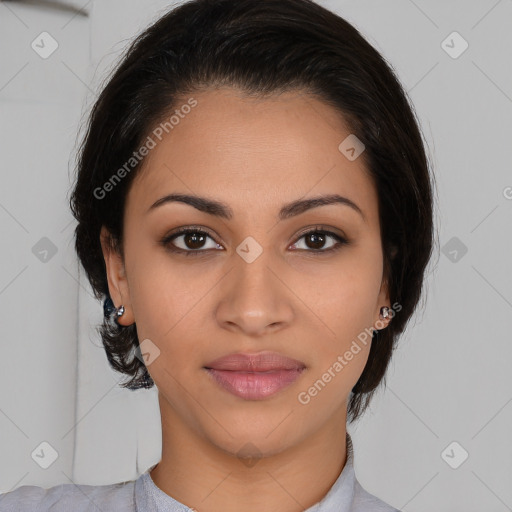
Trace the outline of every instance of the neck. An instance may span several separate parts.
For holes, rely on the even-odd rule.
[[[276,510],[284,512],[294,512],[306,510],[324,497],[341,473],[347,460],[346,427],[346,408],[336,411],[320,429],[290,446],[266,444],[258,441],[258,448],[248,441],[240,441],[238,449],[227,448],[206,435],[202,435],[183,422],[170,405],[159,395],[162,423],[162,459],[149,473],[156,486],[176,500],[200,512],[216,512]],[[250,456],[245,459],[241,454]]]

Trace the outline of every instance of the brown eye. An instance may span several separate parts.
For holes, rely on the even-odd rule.
[[[181,235],[183,238],[183,242],[186,247],[190,249],[198,249],[202,248],[205,242],[206,238],[204,234],[197,232],[189,233]]]
[[[331,251],[336,250],[342,246],[348,244],[348,241],[344,238],[330,231],[316,229],[303,234],[302,234],[299,240],[305,239],[305,248],[298,247],[301,250],[306,250],[311,249],[309,252],[327,253]],[[325,245],[330,239],[334,241],[329,247],[325,248]],[[298,242],[293,245],[297,246]]]
[[[174,252],[185,253],[185,255],[193,255],[208,251],[210,249],[214,249],[222,246],[218,245],[209,234],[203,230],[190,228],[182,228],[176,232],[165,237],[161,243],[165,247]],[[204,246],[209,239],[213,242],[210,247]]]
[[[321,249],[325,243],[326,242],[326,238],[329,238],[323,233],[318,232],[314,232],[305,236],[306,245],[311,248],[314,249]]]

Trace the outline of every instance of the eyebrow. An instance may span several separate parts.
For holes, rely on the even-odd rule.
[[[229,220],[231,220],[234,216],[233,210],[225,203],[215,200],[195,195],[177,193],[173,193],[165,196],[157,200],[149,207],[148,212],[164,204],[175,202],[179,202],[187,204],[204,213]],[[284,205],[280,210],[278,216],[280,220],[285,220],[303,213],[311,209],[326,205],[337,204],[348,206],[361,215],[366,223],[366,217],[358,205],[351,200],[338,194],[331,194],[318,196],[306,199],[299,199]]]

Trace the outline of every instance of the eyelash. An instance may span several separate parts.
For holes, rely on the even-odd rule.
[[[210,233],[202,229],[191,226],[181,228],[170,234],[165,236],[161,241],[162,245],[169,250],[174,253],[184,254],[186,256],[197,256],[210,251],[210,249],[186,250],[176,248],[171,242],[176,238],[183,235],[194,234],[206,235],[215,241]],[[303,238],[314,233],[320,233],[334,238],[338,243],[332,247],[326,250],[320,249],[315,250],[299,249],[301,251],[312,253],[316,255],[334,252],[349,244],[349,241],[343,237],[333,232],[322,228],[322,226],[316,226],[315,228],[301,234],[292,245],[294,245]]]

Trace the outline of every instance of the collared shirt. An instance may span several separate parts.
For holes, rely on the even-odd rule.
[[[24,485],[8,493],[0,494],[0,512],[105,512],[115,511],[132,512],[190,512],[194,510],[172,498],[155,485],[149,473],[157,465],[155,464],[135,480],[113,484],[96,486],[81,484],[61,484],[47,489],[36,486]],[[362,488],[355,475],[353,464],[353,448],[350,436],[347,431],[347,459],[344,468],[328,492],[320,501],[308,508],[305,512],[401,512]]]

